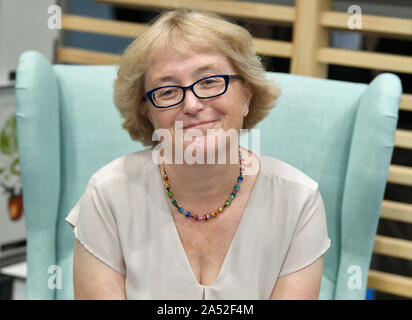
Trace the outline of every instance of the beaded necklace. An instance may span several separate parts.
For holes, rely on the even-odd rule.
[[[222,214],[226,207],[228,207],[236,196],[237,191],[240,189],[240,184],[243,180],[244,165],[244,161],[239,150],[240,173],[237,179],[237,182],[228,200],[226,200],[224,205],[218,208],[218,210],[208,213],[204,215],[193,215],[181,207],[174,198],[165,168],[163,168],[163,174],[164,172],[163,178],[165,187],[167,191],[168,196],[170,199],[173,205],[177,208],[179,212],[183,214],[188,218],[192,218],[197,221],[206,220],[217,217],[218,215]]]

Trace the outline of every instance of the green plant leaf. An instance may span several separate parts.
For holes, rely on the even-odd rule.
[[[16,158],[11,164],[10,168],[10,172],[15,175],[20,176],[20,170],[15,168],[19,165],[19,158]]]
[[[6,155],[11,155],[16,152],[18,152],[17,139],[16,121],[16,117],[14,113],[5,123],[4,127],[1,129],[0,138],[0,151]]]

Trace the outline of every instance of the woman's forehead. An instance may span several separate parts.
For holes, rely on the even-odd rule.
[[[169,48],[164,50],[160,50],[152,57],[152,61],[151,66],[156,64],[164,66],[166,65],[181,64],[185,64],[189,65],[194,64],[198,65],[204,61],[208,64],[212,62],[217,65],[227,63],[228,61],[227,57],[222,53],[216,50],[210,49],[205,49],[181,48],[179,49]]]
[[[203,73],[208,72],[228,72],[233,70],[232,66],[228,58],[223,53],[216,52],[193,50],[182,53],[170,50],[172,51],[162,51],[153,57],[152,62],[149,66],[146,73],[146,80],[150,80],[150,82],[157,82],[163,80],[163,78],[184,74],[190,76],[199,76]]]

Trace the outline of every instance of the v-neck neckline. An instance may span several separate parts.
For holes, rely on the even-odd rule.
[[[184,261],[186,266],[190,273],[193,281],[198,287],[205,288],[211,288],[215,287],[223,276],[226,266],[229,262],[233,251],[240,233],[242,232],[242,228],[245,228],[246,222],[250,217],[251,205],[255,199],[258,186],[260,184],[264,163],[264,155],[260,155],[260,157],[255,154],[250,150],[243,148],[244,150],[252,152],[258,160],[260,162],[258,174],[251,191],[244,210],[225,256],[217,277],[211,285],[207,286],[200,284],[195,275],[191,266],[190,261],[186,253],[178,232],[177,227],[173,218],[173,214],[170,209],[169,203],[163,188],[162,176],[158,165],[156,165],[156,170],[158,173],[158,178],[157,180],[163,192],[162,205],[163,206],[168,219],[167,224],[168,229],[173,233],[173,242],[177,243],[178,250],[180,255]]]

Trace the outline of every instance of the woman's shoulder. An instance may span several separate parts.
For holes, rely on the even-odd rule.
[[[316,191],[318,187],[318,183],[312,178],[301,170],[286,162],[274,157],[266,155],[261,155],[261,161],[264,161],[263,170],[263,174],[267,179],[274,180],[280,180],[285,183],[309,188],[313,191]]]
[[[150,171],[154,166],[154,162],[152,158],[152,148],[142,150],[127,154],[116,158],[103,166],[96,171],[92,176],[90,180],[92,182],[96,185],[100,185],[105,184],[108,182],[112,183],[117,180],[132,179],[137,176],[142,177]]]

